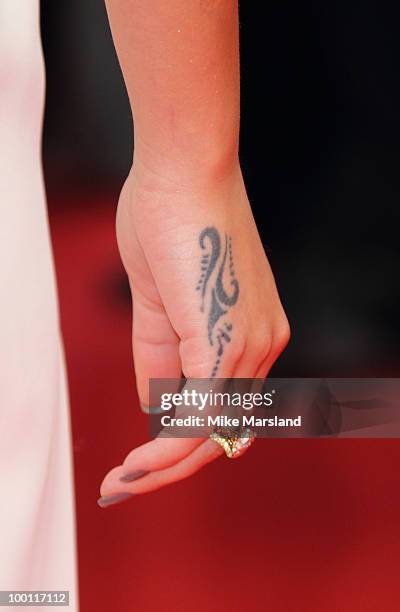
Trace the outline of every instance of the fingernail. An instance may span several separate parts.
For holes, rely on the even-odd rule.
[[[141,410],[146,414],[154,415],[158,415],[163,413],[165,412],[161,407],[151,407],[144,403],[145,402],[140,402]]]
[[[165,410],[161,407],[150,407],[149,410],[149,414],[152,415],[159,415],[165,413]]]
[[[137,470],[132,472],[131,472],[124,475],[118,479],[122,482],[131,482],[138,479],[143,477],[149,473],[149,471],[141,470]]]
[[[97,502],[100,507],[104,507],[118,503],[126,500],[134,496],[134,494],[130,493],[118,493],[112,495],[100,497],[97,501]]]

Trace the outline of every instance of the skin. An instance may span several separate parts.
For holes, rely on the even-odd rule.
[[[122,189],[117,212],[117,237],[120,253],[131,285],[133,308],[133,351],[138,393],[143,406],[148,404],[148,382],[151,378],[209,378],[216,364],[216,328],[226,321],[231,327],[228,342],[225,337],[218,367],[218,377],[265,377],[289,340],[289,325],[280,301],[273,276],[256,228],[246,192],[238,159],[239,115],[240,105],[237,1],[230,0],[107,0],[106,4],[113,36],[131,104],[135,130],[135,147],[132,168]],[[131,451],[123,463],[108,472],[101,486],[101,496],[144,493],[189,476],[223,452],[220,446],[208,439],[173,439],[159,438]],[[203,311],[201,290],[197,290],[203,251],[198,240],[205,228],[215,228],[224,245],[225,235],[231,238],[233,276],[229,276],[229,256],[221,284],[229,297],[235,289],[229,282],[234,278],[240,290],[225,316],[221,318],[213,332],[213,345],[208,332],[211,292],[216,285],[216,268],[208,283]],[[129,482],[121,482],[120,477],[138,471],[141,476]]]

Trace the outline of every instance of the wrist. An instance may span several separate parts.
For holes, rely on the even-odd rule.
[[[175,146],[167,147],[141,142],[136,136],[132,168],[130,174],[140,181],[143,187],[151,188],[154,184],[158,187],[188,189],[213,187],[230,180],[240,169],[238,150],[238,136],[234,134],[223,141],[211,138],[207,141],[203,138],[197,140],[195,144],[188,146]]]
[[[246,200],[245,189],[238,156],[228,164],[225,160],[221,165],[200,169],[183,168],[176,164],[166,164],[149,167],[141,158],[136,157],[123,189],[125,205],[135,211],[135,223],[140,219],[149,221],[149,214],[158,214],[162,210],[164,215],[174,217],[177,210],[184,209],[186,219],[190,219],[201,211],[201,215],[220,215],[224,209],[232,211],[232,206],[238,206]]]

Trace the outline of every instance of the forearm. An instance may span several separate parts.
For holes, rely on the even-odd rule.
[[[240,102],[237,0],[105,0],[114,40],[125,81],[133,113],[135,138],[135,161],[154,172],[197,174],[202,171],[217,177],[227,172],[237,162]]]

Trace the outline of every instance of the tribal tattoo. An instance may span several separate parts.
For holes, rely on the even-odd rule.
[[[219,368],[226,344],[231,342],[231,334],[233,327],[230,322],[225,321],[217,327],[217,322],[228,313],[230,308],[236,304],[239,296],[239,284],[236,278],[233,262],[232,251],[232,238],[225,233],[223,251],[221,247],[221,238],[217,229],[213,227],[207,227],[200,233],[199,244],[204,253],[201,258],[201,275],[196,288],[201,297],[201,311],[203,312],[207,309],[208,314],[207,325],[208,340],[211,346],[216,346],[216,360],[210,378],[215,378]],[[224,273],[228,264],[231,289],[230,295],[224,290]]]

